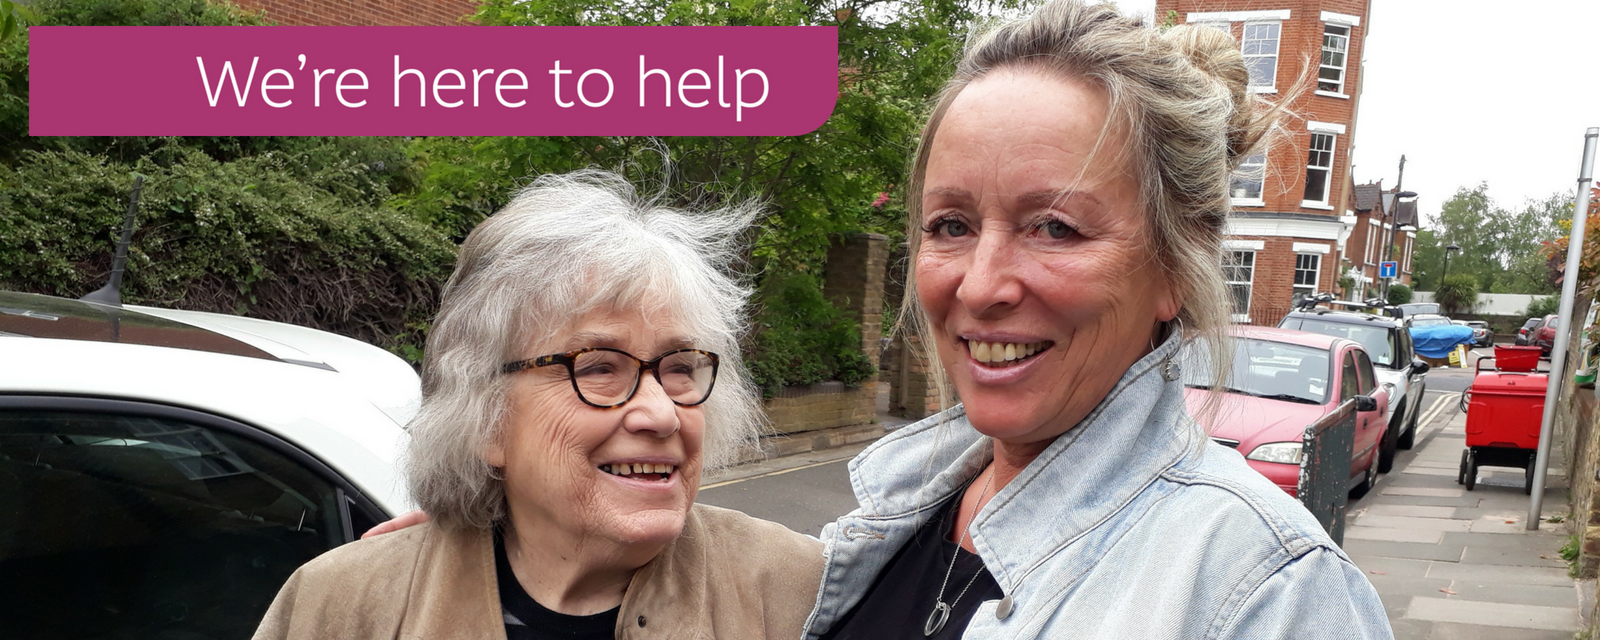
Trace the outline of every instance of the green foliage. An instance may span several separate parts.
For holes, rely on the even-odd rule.
[[[386,206],[396,193],[413,190],[417,177],[407,140],[396,138],[241,137],[80,137],[36,138],[27,136],[27,37],[0,42],[0,205],[0,288],[75,297],[101,286],[107,276],[134,172],[146,176],[123,292],[126,302],[256,316],[339,332],[390,348],[416,362],[438,290],[453,265],[455,249],[446,236],[422,221]],[[262,23],[260,18],[226,5],[194,0],[48,0],[33,6],[40,25],[245,25]]]
[[[1559,296],[1546,296],[1533,299],[1528,306],[1522,315],[1526,317],[1542,317],[1548,315],[1556,314],[1559,309],[1560,300]]]
[[[132,164],[73,150],[27,152],[17,166],[0,166],[0,288],[75,297],[99,287],[107,275],[135,170],[146,177],[123,290],[126,302],[249,315],[322,328],[392,347],[408,323],[424,320],[454,259],[454,247],[438,231],[389,209],[377,208],[355,196],[365,184],[359,173],[337,163],[308,173],[303,155],[273,152],[223,162],[190,147],[173,144]]]
[[[1411,302],[1413,297],[1413,291],[1411,287],[1404,284],[1396,283],[1389,286],[1388,297],[1388,304],[1395,305],[1406,304]]]
[[[783,386],[812,384],[830,379],[837,379],[850,386],[857,386],[876,375],[878,369],[860,350],[861,335],[858,324],[845,317],[824,299],[818,279],[808,274],[795,274],[788,277],[770,281],[761,301],[761,308],[756,318],[758,331],[750,358],[751,372],[766,397],[771,397]]]
[[[1471,274],[1452,274],[1445,277],[1444,282],[1437,289],[1434,296],[1434,301],[1440,304],[1445,313],[1470,313],[1476,305],[1480,291],[1477,278]]]
[[[1581,545],[1579,535],[1575,533],[1568,536],[1568,540],[1560,550],[1559,553],[1563,560],[1567,562],[1569,571],[1569,577],[1576,579],[1580,577],[1581,567]]]
[[[1453,242],[1462,248],[1450,258],[1450,274],[1469,274],[1475,276],[1483,292],[1545,294],[1555,291],[1542,247],[1560,234],[1560,221],[1571,219],[1573,206],[1571,196],[1556,194],[1541,200],[1527,202],[1519,211],[1502,208],[1488,196],[1486,183],[1472,188],[1462,188],[1443,205],[1438,219],[1430,222],[1417,234],[1413,257],[1418,289],[1436,289],[1443,274],[1444,247]]]

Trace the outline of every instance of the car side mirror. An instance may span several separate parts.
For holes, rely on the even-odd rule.
[[[1353,398],[1356,402],[1356,410],[1359,412],[1367,412],[1376,411],[1378,408],[1377,400],[1372,396],[1358,395]]]
[[[1427,373],[1432,366],[1426,362],[1419,359],[1413,361],[1412,366],[1414,373],[1421,374]]]

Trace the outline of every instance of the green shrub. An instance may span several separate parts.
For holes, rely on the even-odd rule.
[[[1477,278],[1470,274],[1454,274],[1446,277],[1435,293],[1434,301],[1440,304],[1444,312],[1451,313],[1470,313],[1476,306],[1480,290]]]
[[[753,376],[768,398],[784,386],[813,384],[835,378],[853,388],[877,375],[877,367],[860,350],[861,337],[858,324],[847,318],[824,298],[818,280],[807,274],[796,274],[778,279],[769,279],[761,298],[761,307],[755,318],[757,330],[748,363]]]
[[[254,316],[324,329],[396,349],[404,342],[420,346],[421,334],[410,327],[430,316],[439,286],[452,268],[455,248],[440,232],[356,195],[371,186],[358,166],[274,151],[223,163],[190,146],[160,149],[133,164],[79,151],[29,151],[13,166],[0,165],[0,288],[75,297],[101,286],[110,266],[135,170],[146,176],[123,289],[125,302]]]
[[[1413,291],[1411,287],[1407,285],[1397,283],[1390,286],[1388,293],[1388,304],[1393,305],[1398,305],[1410,303],[1413,298]]]
[[[1558,296],[1546,296],[1533,299],[1523,314],[1525,317],[1541,317],[1558,313],[1559,309],[1560,300]]]

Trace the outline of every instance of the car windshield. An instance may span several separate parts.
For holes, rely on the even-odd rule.
[[[1329,375],[1329,357],[1325,350],[1250,338],[1239,338],[1234,341],[1234,356],[1227,380],[1218,390],[1251,396],[1309,404],[1322,404],[1326,401]],[[1209,354],[1203,343],[1197,342],[1186,346],[1183,356],[1183,375],[1185,386],[1206,389],[1211,387]]]
[[[1365,324],[1353,324],[1330,322],[1313,318],[1305,318],[1300,322],[1299,330],[1353,340],[1361,344],[1368,354],[1375,366],[1393,366],[1396,361],[1396,354],[1399,350],[1388,327]]]
[[[1438,326],[1451,324],[1451,322],[1444,318],[1418,318],[1413,321],[1412,326]]]

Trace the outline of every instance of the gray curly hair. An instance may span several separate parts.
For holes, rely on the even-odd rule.
[[[1126,135],[1127,149],[1109,149],[1101,161],[1126,162],[1133,167],[1147,218],[1147,243],[1182,305],[1178,318],[1187,336],[1202,338],[1210,353],[1210,380],[1224,380],[1233,357],[1226,332],[1231,307],[1220,266],[1222,232],[1231,207],[1227,189],[1231,173],[1263,143],[1280,111],[1247,91],[1248,75],[1241,52],[1230,35],[1210,28],[1178,26],[1163,32],[1143,25],[1139,18],[1124,16],[1111,4],[1086,4],[1080,0],[1053,0],[1024,18],[990,28],[972,37],[953,77],[945,84],[921,138],[907,191],[909,252],[915,256],[921,241],[922,193],[933,140],[948,109],[964,87],[999,69],[1033,69],[1085,80],[1105,91],[1109,98],[1107,131],[1120,128]],[[906,296],[902,317],[924,333],[923,344],[934,344],[926,333],[930,325],[915,296]],[[942,397],[949,403],[948,386],[941,373]],[[908,287],[914,287],[914,273],[908,277]]]
[[[423,405],[408,427],[410,438],[405,469],[413,499],[437,522],[446,527],[488,528],[506,515],[504,485],[498,473],[481,456],[500,436],[508,402],[508,380],[499,373],[502,363],[527,357],[525,345],[552,339],[591,310],[608,305],[659,310],[674,318],[698,346],[719,353],[721,361],[715,392],[703,405],[706,430],[702,454],[707,471],[726,465],[755,438],[764,420],[757,389],[744,368],[739,347],[750,290],[732,271],[739,257],[739,239],[759,211],[751,202],[700,213],[677,210],[638,195],[631,183],[616,173],[591,169],[540,177],[472,231],[462,245],[455,271],[444,288],[440,310],[427,340],[422,379]]]

